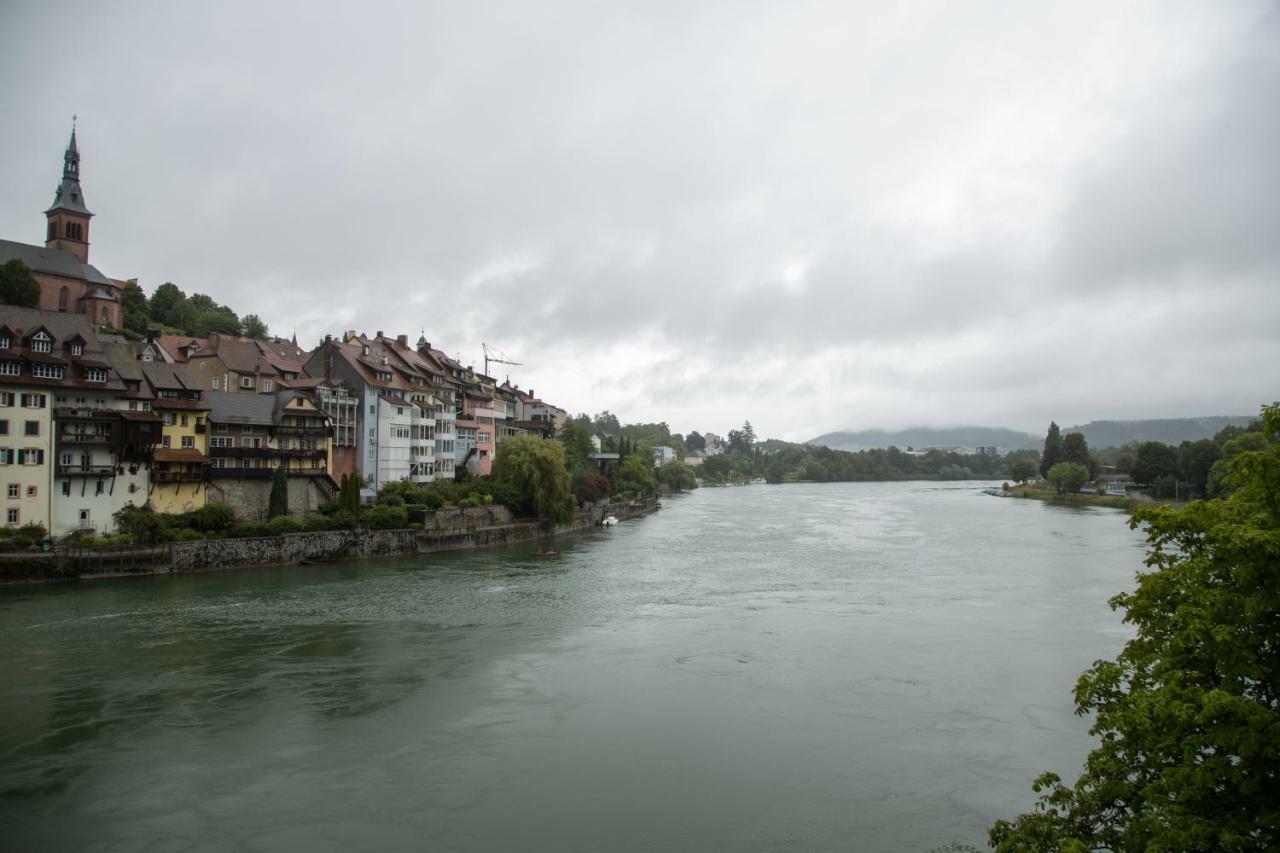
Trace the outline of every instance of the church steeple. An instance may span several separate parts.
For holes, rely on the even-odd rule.
[[[88,238],[89,220],[93,215],[85,205],[79,179],[80,156],[78,150],[74,120],[70,139],[64,155],[64,163],[62,179],[56,191],[53,205],[45,212],[47,219],[47,248],[70,251],[83,263],[88,263]]]

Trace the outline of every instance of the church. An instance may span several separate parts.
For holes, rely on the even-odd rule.
[[[55,193],[53,204],[46,212],[46,243],[42,246],[0,239],[0,265],[16,258],[31,269],[40,287],[39,309],[84,314],[96,326],[122,327],[123,317],[120,295],[123,282],[112,281],[89,263],[89,233],[92,214],[86,206],[80,183],[80,158],[74,126],[65,152],[62,179]]]

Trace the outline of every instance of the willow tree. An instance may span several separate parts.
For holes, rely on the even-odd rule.
[[[1037,779],[1033,788],[1042,794],[1032,813],[994,824],[989,838],[998,851],[1171,850],[1263,851],[1280,848],[1280,643],[1280,405],[1263,410],[1267,446],[1232,458],[1225,478],[1232,491],[1226,499],[1192,502],[1183,508],[1157,507],[1138,510],[1131,524],[1146,526],[1149,571],[1138,574],[1136,591],[1112,598],[1112,608],[1123,609],[1136,634],[1114,661],[1098,661],[1079,679],[1075,691],[1076,713],[1095,715],[1091,733],[1100,738],[1073,787],[1050,772]]]
[[[565,466],[564,450],[560,443],[527,435],[518,435],[504,440],[500,445],[490,473],[494,481],[512,486],[520,496],[523,508],[548,525],[567,523],[573,519],[574,501],[569,474]]]

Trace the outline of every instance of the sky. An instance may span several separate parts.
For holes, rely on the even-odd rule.
[[[759,436],[801,440],[836,429],[993,424],[1032,431],[1094,419],[1249,414],[1280,396],[1280,12],[1275,2],[685,3],[47,3],[1,0],[0,238],[40,243],[73,114],[77,115],[83,191],[93,212],[91,262],[109,276],[205,293],[306,346],[349,329],[426,338],[479,368],[483,341],[522,364],[490,370],[564,408],[721,434],[750,418]]]

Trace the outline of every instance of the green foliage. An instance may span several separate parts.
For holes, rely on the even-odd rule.
[[[1091,478],[1096,473],[1096,463],[1091,455],[1084,434],[1079,432],[1067,433],[1063,438],[1060,461],[1074,463],[1084,466],[1088,471]]]
[[[673,491],[678,492],[697,488],[696,477],[692,468],[680,461],[671,461],[661,466],[658,471],[657,478],[659,482]]]
[[[571,420],[566,422],[560,431],[558,439],[563,448],[566,466],[570,472],[582,471],[588,468],[592,462],[589,457],[594,450],[589,431],[576,421]]]
[[[0,266],[0,303],[25,307],[38,307],[40,292],[39,285],[32,272],[20,259],[14,258]]]
[[[343,475],[340,482],[340,490],[335,502],[335,510],[345,512],[353,516],[358,516],[361,509],[360,492],[361,480],[358,475],[352,473]]]
[[[306,525],[300,520],[286,515],[279,515],[271,518],[267,523],[265,528],[270,535],[280,535],[301,532],[306,529]]]
[[[706,438],[697,431],[692,431],[685,437],[684,442],[686,449],[691,451],[698,450],[705,450],[706,446]]]
[[[34,549],[50,538],[48,532],[42,523],[28,523],[16,528],[0,527],[0,544],[9,548]]]
[[[658,485],[649,464],[637,456],[629,456],[621,461],[614,473],[612,484],[612,491],[616,494],[628,494],[640,496],[654,495],[658,493]]]
[[[269,329],[257,314],[248,314],[243,317],[241,322],[244,335],[251,338],[264,339],[269,336]]]
[[[236,525],[236,518],[234,510],[228,504],[217,502],[210,502],[189,514],[189,526],[204,533],[213,534],[222,534],[231,531]]]
[[[1011,478],[1017,482],[1022,483],[1026,482],[1035,477],[1037,470],[1035,463],[1027,459],[1016,459],[1010,463],[1008,471]]]
[[[285,463],[283,461],[274,471],[268,504],[268,518],[273,519],[280,516],[288,516],[288,477]]]
[[[1039,471],[1042,477],[1047,477],[1049,470],[1061,460],[1064,448],[1064,443],[1058,425],[1051,421],[1047,432],[1043,450],[1041,456]]]
[[[998,851],[1133,850],[1273,850],[1280,846],[1280,811],[1275,804],[1280,773],[1280,571],[1280,425],[1280,406],[1263,410],[1269,442],[1264,449],[1239,452],[1227,465],[1228,498],[1193,502],[1182,508],[1160,507],[1138,509],[1131,524],[1146,526],[1148,572],[1139,573],[1136,590],[1111,599],[1136,633],[1114,661],[1097,661],[1080,679],[1075,690],[1077,713],[1095,718],[1091,731],[1099,740],[1075,785],[1068,787],[1054,773],[1041,776],[1032,788],[1041,795],[1033,812],[993,825],[989,838]]]
[[[367,509],[361,516],[361,526],[371,529],[404,529],[408,523],[408,514],[404,506],[376,505]]]
[[[495,482],[505,484],[518,492],[521,509],[548,524],[568,523],[573,517],[574,503],[563,449],[560,443],[526,435],[518,435],[506,440],[500,447],[493,465],[492,478]]]
[[[1057,462],[1047,473],[1047,479],[1055,485],[1058,494],[1078,492],[1089,480],[1089,471],[1084,465],[1074,462]]]
[[[1222,459],[1222,451],[1214,441],[1206,439],[1193,442],[1183,442],[1178,451],[1178,465],[1179,477],[1188,484],[1193,493],[1198,496],[1206,496],[1209,476],[1215,463]]]
[[[158,513],[157,514],[149,504],[144,506],[127,505],[113,515],[119,532],[130,536],[133,542],[143,545],[152,545],[167,541],[171,538],[169,531],[170,524],[167,517]]]
[[[1138,446],[1131,475],[1136,483],[1147,485],[1153,484],[1162,477],[1176,477],[1178,470],[1178,462],[1177,451],[1172,447],[1156,441],[1147,441]]]

